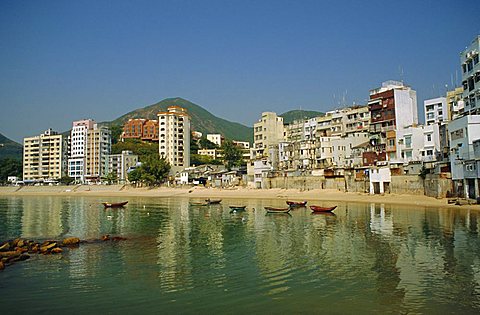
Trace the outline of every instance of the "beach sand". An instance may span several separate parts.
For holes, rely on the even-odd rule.
[[[393,194],[377,195],[373,195],[362,193],[347,193],[335,190],[323,189],[302,191],[294,189],[255,189],[239,187],[226,189],[212,188],[206,188],[201,186],[182,188],[169,188],[165,187],[157,188],[135,188],[125,185],[113,185],[107,186],[83,185],[81,186],[40,186],[16,187],[0,187],[0,196],[25,196],[29,195],[46,196],[91,196],[114,197],[174,197],[197,198],[213,198],[262,199],[307,200],[310,204],[315,201],[350,202],[376,203],[410,205],[430,207],[468,209],[476,210],[480,211],[480,205],[466,205],[460,206],[447,203],[447,199],[440,199],[419,195],[399,195]]]

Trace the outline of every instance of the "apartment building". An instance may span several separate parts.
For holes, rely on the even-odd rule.
[[[37,136],[24,138],[23,145],[23,178],[24,182],[32,181],[39,182],[52,182],[60,179],[66,174],[67,152],[67,143],[64,136],[50,129]]]
[[[440,98],[428,99],[424,101],[425,124],[427,125],[436,124],[440,124],[444,123],[449,120],[448,113],[448,109],[446,97],[438,97]]]
[[[284,141],[285,132],[284,131],[283,118],[278,116],[273,112],[263,112],[260,120],[254,124],[254,149],[255,153],[253,158],[259,159],[262,158],[272,158],[271,152],[278,152],[278,144],[282,141]]]
[[[207,134],[206,136],[207,140],[208,140],[213,143],[220,147],[222,144],[222,142],[224,139],[221,134]]]
[[[68,161],[68,176],[72,178],[77,182],[82,183],[96,183],[101,181],[101,177],[108,173],[108,159],[111,149],[111,134],[109,129],[99,125],[90,119],[73,121],[70,137],[70,155]]]
[[[479,60],[480,44],[480,35],[478,35],[465,50],[460,53],[460,58],[462,74],[462,80],[463,92],[462,96],[464,103],[464,112],[469,114],[476,115],[480,114],[480,64]]]
[[[158,112],[159,126],[159,153],[160,157],[165,159],[171,166],[171,173],[174,174],[190,166],[190,117],[187,113],[187,110],[178,106],[169,106],[166,112]]]
[[[447,115],[449,121],[457,118],[463,115],[464,111],[463,91],[463,87],[459,87],[455,89],[450,91],[447,91],[446,96],[446,101],[447,105],[448,117]]]
[[[405,85],[401,82],[393,81],[387,81],[382,83],[381,87],[371,90],[368,105],[370,113],[370,126],[369,130],[371,135],[370,139],[373,151],[377,153],[385,153],[386,158],[391,161],[403,161],[400,150],[397,145],[399,139],[403,137],[403,129],[418,124],[418,116],[416,91]]]
[[[120,183],[124,183],[128,182],[128,171],[136,166],[138,162],[138,156],[131,151],[126,151],[126,150],[119,154],[112,154],[108,156],[108,163],[109,167],[108,173],[112,173],[112,172],[116,174],[117,180]]]
[[[159,137],[159,129],[158,120],[142,119],[130,119],[123,125],[122,139],[138,139],[144,141],[158,141]]]
[[[471,178],[466,177],[466,173],[472,172],[476,170],[474,147],[473,143],[480,138],[480,115],[466,115],[450,122],[448,126],[448,132],[450,139],[450,162],[452,178],[454,185],[455,192],[467,198],[475,198],[479,197],[478,180]]]

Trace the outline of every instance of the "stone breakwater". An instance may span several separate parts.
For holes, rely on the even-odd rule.
[[[45,255],[56,254],[60,254],[67,248],[74,248],[80,246],[80,244],[96,243],[110,241],[114,242],[126,240],[126,238],[118,236],[111,237],[110,235],[104,235],[100,238],[91,240],[81,240],[77,237],[72,237],[66,238],[60,241],[54,240],[46,240],[42,242],[20,238],[4,242],[0,242],[0,270],[2,270],[6,267],[20,261],[24,261],[30,258],[34,254],[41,254]]]

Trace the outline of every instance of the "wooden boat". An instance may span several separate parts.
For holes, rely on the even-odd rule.
[[[268,214],[269,213],[288,213],[291,209],[290,207],[284,208],[279,208],[266,206],[264,207]]]
[[[189,204],[192,206],[207,206],[210,204],[206,202],[190,202]]]
[[[328,207],[324,207],[312,205],[310,207],[313,212],[331,212],[338,206]]]
[[[232,210],[230,211],[244,211],[246,208],[246,206],[245,206],[232,205],[228,207]]]
[[[291,207],[304,207],[307,203],[307,201],[291,201],[287,200],[286,203]]]
[[[220,204],[222,200],[220,199],[214,200],[216,199],[209,199],[209,198],[204,201],[211,205],[216,204]]]
[[[105,202],[101,203],[103,204],[105,208],[116,208],[125,206],[128,202],[129,201],[123,201],[125,202],[113,203]]]

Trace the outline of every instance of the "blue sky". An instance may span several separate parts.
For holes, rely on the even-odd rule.
[[[263,111],[285,112],[294,109],[325,111],[354,103],[365,103],[369,91],[389,79],[402,80],[417,91],[419,105],[423,105],[423,99],[439,96],[445,92],[445,84],[460,82],[459,54],[480,31],[480,1],[319,1],[228,1],[81,1],[28,1],[4,0],[0,3],[0,133],[21,143],[23,137],[35,135],[50,127],[60,131],[69,129],[73,120],[92,118],[98,121],[112,120],[132,110],[149,105],[169,97],[184,97],[220,117],[252,126]]]

